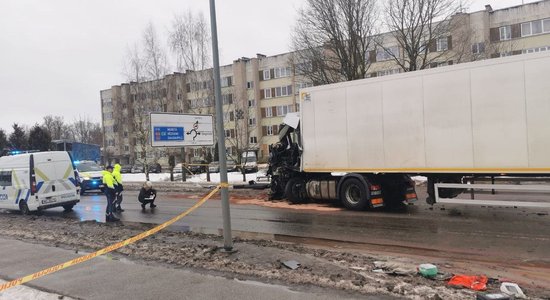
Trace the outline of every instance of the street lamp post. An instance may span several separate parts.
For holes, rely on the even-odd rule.
[[[210,0],[210,13],[211,27],[214,70],[215,97],[216,115],[216,126],[218,138],[218,142],[220,171],[221,197],[222,205],[223,227],[224,245],[224,250],[229,252],[233,250],[233,244],[231,234],[230,212],[228,192],[228,181],[225,148],[225,140],[223,124],[223,111],[221,95],[221,81],[219,63],[219,59],[217,35],[217,30],[215,6],[215,0]]]

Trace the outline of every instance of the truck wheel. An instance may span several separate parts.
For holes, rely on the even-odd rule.
[[[301,179],[295,178],[291,178],[287,183],[285,189],[285,196],[290,202],[294,204],[299,204],[306,203],[309,201],[308,200],[305,189],[305,182]]]
[[[61,206],[64,208],[64,211],[68,212],[73,210],[73,207],[76,205],[74,204],[69,204]]]
[[[20,201],[19,204],[19,208],[22,215],[29,215],[30,213],[30,211],[26,202],[24,201]]]
[[[347,208],[353,210],[363,210],[369,207],[369,199],[367,190],[365,186],[359,179],[355,178],[347,178],[343,183],[341,187],[340,194],[340,199],[343,205]]]
[[[279,176],[275,176],[271,178],[270,187],[271,191],[269,200],[277,200],[281,199],[284,195],[283,184],[282,186],[281,180]]]

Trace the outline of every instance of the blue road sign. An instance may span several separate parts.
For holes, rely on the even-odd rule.
[[[154,127],[154,141],[183,141],[184,139],[184,128],[182,127]]]

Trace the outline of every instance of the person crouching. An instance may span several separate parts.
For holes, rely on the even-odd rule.
[[[151,208],[155,208],[156,206],[154,203],[156,196],[156,190],[152,188],[152,184],[150,181],[146,181],[143,185],[138,196],[138,199],[141,204],[142,210],[144,210],[146,205],[149,204]]]

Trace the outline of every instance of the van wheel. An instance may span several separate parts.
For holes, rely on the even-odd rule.
[[[20,211],[22,215],[28,215],[30,214],[30,210],[29,210],[28,206],[25,201],[20,201],[19,206]]]
[[[74,206],[76,205],[74,204],[66,204],[68,205],[64,205],[62,206],[66,212],[72,211]]]
[[[359,179],[355,178],[347,178],[343,183],[341,187],[340,195],[340,199],[345,207],[351,210],[363,210],[369,207],[369,198],[367,190],[365,186]]]

